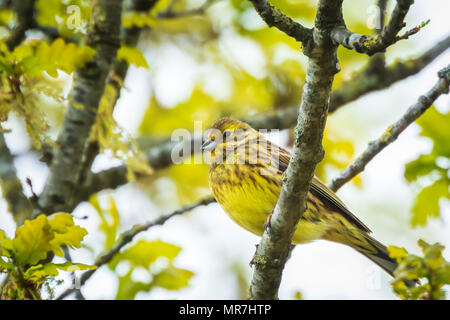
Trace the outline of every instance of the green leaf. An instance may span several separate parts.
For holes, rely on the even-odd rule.
[[[0,56],[0,71],[4,71],[5,72],[9,75],[12,75],[14,71],[14,69],[12,65],[10,65],[10,64],[6,58],[2,56]]]
[[[189,285],[189,281],[192,277],[195,274],[189,270],[177,268],[173,266],[169,267],[171,268],[167,268],[162,271],[154,276],[153,282],[153,286],[156,286],[164,288],[168,290],[178,290],[185,287]]]
[[[422,250],[423,256],[409,255],[405,249],[392,246],[387,247],[391,257],[396,258],[398,266],[394,272],[394,279],[391,283],[395,293],[402,299],[445,299],[445,291],[442,289],[444,285],[450,283],[450,263],[445,260],[442,254],[445,247],[439,243],[435,243],[431,245],[420,239],[417,243]],[[418,284],[415,288],[406,287],[405,280],[420,280],[422,284]]]
[[[315,172],[318,177],[324,181],[328,180],[327,173],[328,173],[327,168],[332,167],[342,170],[348,166],[353,158],[354,154],[354,146],[351,140],[342,138],[339,134],[339,130],[337,130],[330,124],[328,124],[325,129],[323,139],[323,146],[325,150],[333,150],[333,152],[326,152],[326,153],[323,159],[318,165]],[[361,180],[360,176],[356,176],[352,181],[356,186],[361,186]]]
[[[52,214],[48,219],[48,222],[51,228],[54,233],[54,237],[50,243],[52,247],[52,251],[58,256],[64,256],[64,251],[60,248],[64,245],[74,248],[81,248],[81,242],[86,234],[87,236],[87,231],[83,228],[74,224],[72,215],[65,213]]]
[[[94,265],[88,265],[80,263],[73,263],[68,261],[63,263],[58,264],[54,263],[48,263],[44,265],[40,264],[35,266],[30,267],[25,273],[24,275],[26,279],[36,282],[36,283],[40,283],[45,280],[49,277],[55,277],[59,275],[60,270],[71,272],[95,269],[98,267]]]
[[[144,177],[153,173],[153,170],[149,164],[144,153],[139,147],[136,141],[120,127],[113,116],[113,112],[116,101],[118,97],[118,91],[111,83],[105,87],[105,90],[100,102],[99,110],[93,130],[92,136],[98,143],[101,151],[109,150],[113,153],[114,157],[126,163],[127,171],[127,180],[134,180],[138,177]]]
[[[131,275],[133,270],[130,270],[126,275],[119,277],[119,281],[118,290],[116,294],[116,300],[133,300],[139,291],[146,291],[150,290],[151,286],[151,281],[150,283],[138,282],[132,280]]]
[[[128,249],[116,255],[114,259],[109,265],[111,268],[115,268],[119,261],[129,261],[131,268],[127,274],[119,278],[119,286],[116,299],[133,299],[139,291],[148,291],[155,287],[160,287],[169,290],[178,290],[188,285],[190,280],[194,274],[189,270],[178,268],[173,265],[173,260],[180,253],[181,247],[158,240],[151,241],[145,240],[140,240]],[[147,283],[132,280],[132,273],[136,267],[147,269],[151,274],[152,279]],[[162,257],[168,260],[167,266],[163,267],[158,265],[159,272],[151,273],[151,266],[156,261]]]
[[[9,258],[12,250],[12,240],[7,237],[6,236],[3,230],[0,229],[0,256],[4,256]]]
[[[405,165],[405,179],[410,183],[418,180],[418,178],[426,176],[431,180],[437,180],[432,184],[423,188],[416,197],[412,210],[412,217],[411,222],[413,226],[426,225],[429,217],[438,217],[440,214],[439,202],[441,198],[450,198],[450,194],[449,190],[450,180],[447,173],[450,168],[441,167],[437,165],[437,159],[442,158],[450,160],[450,145],[447,140],[450,135],[450,112],[443,114],[436,110],[437,109],[432,106],[417,122],[421,129],[420,135],[431,139],[433,143],[433,149],[431,153],[419,156],[417,159]],[[417,182],[420,184],[421,180]]]
[[[300,291],[296,291],[294,294],[294,300],[304,300],[303,297],[302,293]]]
[[[122,16],[122,25],[127,28],[136,27],[142,28],[143,27],[148,27],[152,28],[156,26],[157,22],[156,18],[152,16],[148,13],[130,12],[125,12]]]
[[[86,32],[86,27],[91,16],[92,6],[92,1],[88,0],[36,0],[35,7],[35,16],[39,25],[55,28],[63,37],[75,37]],[[73,19],[76,14],[78,17],[79,26],[75,25],[75,20]],[[70,11],[69,8],[76,8],[76,11]]]
[[[436,280],[440,283],[448,285],[450,284],[450,263],[447,262],[445,265],[443,265],[439,275],[436,278]]]
[[[97,212],[99,216],[101,221],[99,227],[100,230],[102,230],[105,236],[105,249],[109,249],[113,246],[115,242],[117,237],[117,233],[120,221],[120,216],[113,197],[109,197],[109,206],[106,210],[100,206],[98,199],[98,195],[95,195],[90,198],[89,202],[94,208]]]
[[[63,245],[80,248],[82,240],[87,233],[85,229],[74,224],[72,215],[65,213],[58,213],[48,217],[43,214],[32,220],[26,220],[23,225],[16,229],[15,238],[11,240],[5,237],[4,233],[0,231],[0,242],[2,246],[2,255],[13,258],[16,265],[21,266],[34,265],[41,260],[46,258],[48,252],[53,251],[56,255],[63,256],[64,254],[61,248]]]
[[[412,182],[416,180],[420,177],[430,174],[433,170],[440,169],[436,164],[436,159],[435,155],[428,154],[426,155],[420,155],[417,159],[407,163],[405,167],[405,171],[404,175],[407,182]]]
[[[429,284],[424,284],[426,285],[421,285],[414,288],[410,289],[410,294],[408,298],[411,300],[416,300],[422,298],[420,297],[427,293],[426,292],[430,291],[430,287]]]
[[[138,67],[143,67],[149,70],[149,66],[141,51],[135,47],[128,46],[122,45],[120,49],[118,50],[117,54],[117,58],[120,60],[125,60],[129,65],[133,64],[137,66]]]
[[[422,117],[419,118],[417,122],[422,129],[420,135],[432,139],[433,143],[433,153],[445,157],[450,158],[450,145],[448,142],[448,137],[450,137],[450,126],[448,125],[450,122],[450,111],[445,114],[440,113],[435,107],[431,107]]]
[[[177,256],[181,249],[181,248],[175,245],[164,242],[160,240],[149,241],[147,240],[140,240],[132,246],[126,250],[118,254],[112,262],[111,266],[114,268],[118,261],[126,260],[130,262],[133,267],[140,266],[148,269],[152,263],[156,261],[159,257],[164,257],[171,261]]]
[[[426,260],[427,264],[431,266],[433,268],[438,268],[441,264],[445,262],[445,261],[442,255],[442,251],[446,248],[444,246],[439,243],[434,243],[436,244],[431,245],[420,239],[417,244],[422,248],[422,251],[424,255],[424,259]]]
[[[39,261],[46,258],[47,252],[51,250],[52,246],[50,245],[50,241],[53,240],[54,236],[50,226],[47,221],[47,217],[43,214],[32,220],[26,220],[23,226],[17,228],[15,237],[12,241],[12,248],[14,261],[18,266],[33,265]]]
[[[73,43],[67,43],[61,38],[59,38],[49,45],[45,41],[33,40],[16,47],[12,53],[12,57],[23,66],[23,73],[31,77],[42,77],[42,72],[45,71],[52,77],[57,77],[57,69],[61,70],[69,74],[73,72],[76,68],[84,66],[86,62],[90,61],[94,56],[96,52],[95,50],[87,46],[79,47]]]
[[[12,10],[2,8],[1,10],[0,8],[0,25],[3,26],[8,25],[13,21],[14,13]]]
[[[13,270],[14,269],[14,265],[13,264],[10,260],[6,260],[5,262],[1,256],[0,259],[0,272],[9,272]]]
[[[449,182],[447,178],[443,178],[436,181],[432,184],[422,189],[416,198],[412,211],[413,216],[411,222],[413,226],[426,225],[427,221],[429,217],[438,217],[440,212],[439,201],[442,197],[450,198],[449,186]]]
[[[392,245],[387,247],[388,253],[389,251],[389,256],[394,259],[399,263],[408,255],[408,253],[406,249],[397,247]]]

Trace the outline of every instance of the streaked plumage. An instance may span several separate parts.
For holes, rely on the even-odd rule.
[[[209,181],[214,196],[223,209],[238,225],[255,234],[261,236],[264,231],[264,224],[277,202],[282,187],[282,174],[286,169],[290,160],[290,155],[288,151],[266,140],[264,136],[243,122],[228,118],[224,118],[217,121],[212,127],[223,135],[227,135],[227,139],[220,141],[216,140],[211,149],[212,136],[206,144],[211,151],[212,162],[210,166]],[[300,221],[293,238],[293,244],[305,243],[318,239],[323,239],[340,243],[350,246],[370,259],[390,274],[396,269],[396,263],[389,256],[385,246],[380,243],[369,235],[370,231],[344,204],[333,192],[314,176],[307,200],[307,209]],[[273,158],[272,150],[279,152],[279,162],[277,166],[267,161]],[[257,161],[250,161],[250,154],[258,153]],[[228,161],[221,161],[222,157],[228,157]]]

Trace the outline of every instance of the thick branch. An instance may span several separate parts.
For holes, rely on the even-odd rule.
[[[309,40],[312,36],[312,30],[303,26],[299,23],[286,16],[282,13],[276,8],[270,5],[270,3],[266,0],[250,0],[254,6],[256,10],[261,17],[266,23],[270,27],[275,27],[293,38],[300,42],[304,42]]]
[[[33,210],[32,204],[23,192],[21,182],[17,177],[12,155],[11,154],[9,149],[6,144],[3,133],[0,133],[0,179],[3,197],[6,199],[9,210],[12,214],[17,225],[21,225],[24,220],[31,217]]]
[[[378,52],[384,52],[387,48],[401,39],[405,39],[409,36],[419,31],[419,29],[413,29],[404,35],[399,37],[398,34],[405,24],[405,17],[414,1],[412,0],[398,0],[390,19],[387,25],[383,29],[380,35],[374,36],[362,35],[352,32],[346,28],[344,24],[343,24],[332,29],[331,35],[332,39],[346,48],[370,55],[372,55]]]
[[[333,191],[337,191],[340,187],[349,181],[358,174],[363,171],[366,165],[380,152],[391,143],[395,141],[398,137],[408,126],[419,118],[434,102],[440,95],[448,93],[450,84],[450,65],[438,73],[439,79],[437,83],[426,94],[421,96],[415,104],[411,106],[401,118],[387,129],[378,139],[370,143],[367,149],[349,166],[337,177],[331,182],[330,187]]]
[[[64,211],[72,196],[72,192],[75,188],[81,166],[82,158],[91,129],[96,117],[100,100],[104,90],[106,77],[116,57],[116,52],[120,45],[119,38],[122,4],[120,0],[99,0],[94,3],[91,25],[86,44],[97,51],[95,58],[77,71],[70,97],[70,105],[65,117],[62,129],[57,140],[58,147],[51,164],[49,177],[44,190],[39,200],[40,206],[49,214],[56,211]]]
[[[129,69],[129,64],[124,60],[116,60],[113,69],[108,76],[107,83],[110,83],[114,87],[116,94],[111,104],[115,107],[121,95],[122,85]],[[92,164],[100,149],[98,141],[90,141],[87,147],[78,181],[81,186],[77,193],[77,199],[80,198],[81,193],[85,192],[86,188],[82,186],[82,183],[87,180]],[[136,47],[143,29],[135,26],[129,28],[121,27],[121,40],[122,44],[132,47]],[[126,9],[131,11],[143,13],[147,12],[156,4],[157,0],[132,0]],[[70,211],[80,202],[75,199],[69,204],[67,204],[67,210]],[[88,196],[82,199],[87,200]]]
[[[277,299],[283,269],[290,252],[292,237],[297,227],[298,222],[306,208],[306,199],[316,165],[323,159],[322,139],[328,111],[328,105],[334,74],[338,71],[337,67],[338,63],[336,54],[337,48],[329,37],[329,28],[342,23],[342,0],[321,0],[318,7],[313,34],[314,47],[309,54],[309,62],[295,134],[295,140],[291,160],[286,171],[286,176],[278,202],[275,208],[271,221],[271,227],[266,230],[256,251],[254,262],[255,268],[250,289],[251,299]]]
[[[201,206],[205,206],[211,203],[215,202],[215,198],[209,197],[197,202],[179,209],[167,215],[162,216],[151,222],[141,225],[137,225],[126,231],[121,234],[117,243],[108,251],[96,259],[95,264],[97,267],[97,269],[87,271],[83,275],[80,280],[80,285],[84,285],[87,280],[102,266],[109,263],[114,257],[122,248],[128,244],[140,233],[149,229],[153,227],[163,225],[167,221],[173,217],[179,215],[183,214]],[[56,300],[62,300],[77,289],[71,288],[62,293]]]

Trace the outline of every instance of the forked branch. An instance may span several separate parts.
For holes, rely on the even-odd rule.
[[[342,186],[358,174],[363,171],[366,165],[379,153],[387,146],[396,140],[401,133],[411,124],[419,118],[434,102],[437,98],[443,94],[448,94],[450,83],[450,65],[438,72],[439,81],[424,95],[420,96],[417,102],[409,108],[403,116],[396,122],[392,125],[388,127],[386,131],[376,140],[370,143],[366,150],[350,165],[342,171],[340,175],[333,179],[329,186],[333,191],[337,191]]]

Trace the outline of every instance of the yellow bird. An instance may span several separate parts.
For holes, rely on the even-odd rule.
[[[202,147],[204,151],[210,152],[210,160],[209,183],[216,200],[233,221],[245,229],[261,237],[267,221],[276,205],[282,186],[282,174],[286,169],[290,160],[290,153],[284,149],[270,142],[260,133],[244,122],[229,118],[222,118],[215,122],[205,135],[205,140]],[[370,229],[359,220],[330,189],[321,182],[318,178],[314,177],[307,199],[307,208],[300,221],[292,240],[293,244],[300,244],[319,239],[323,239],[344,244],[356,250],[371,260],[387,272],[392,275],[397,266],[396,262],[390,257],[385,246],[370,236]],[[412,280],[408,285],[414,285]]]

